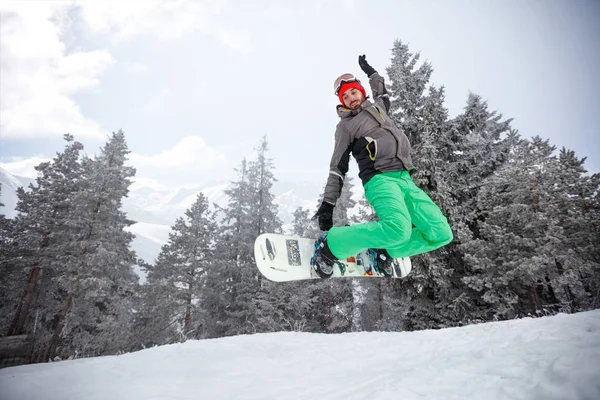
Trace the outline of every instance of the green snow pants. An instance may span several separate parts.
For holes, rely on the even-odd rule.
[[[378,249],[386,249],[393,258],[408,257],[431,251],[443,246],[452,241],[453,235],[446,218],[427,194],[415,185],[407,171],[380,173],[370,179],[364,187],[366,197],[379,218],[380,222],[370,222],[344,227],[334,227],[330,229],[327,238],[327,242],[333,255],[340,259],[345,259],[369,248]]]

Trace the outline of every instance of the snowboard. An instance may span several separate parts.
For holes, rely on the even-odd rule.
[[[254,246],[254,253],[257,266],[259,270],[267,279],[277,282],[317,279],[321,279],[316,273],[311,263],[311,259],[315,251],[315,239],[270,233],[264,233],[257,237]],[[411,262],[409,258],[403,258],[395,259],[393,265],[393,271],[387,271],[392,274],[388,276],[383,271],[379,271],[375,268],[373,259],[367,250],[346,259],[337,261],[331,278],[360,277],[377,277],[404,278],[411,272]]]

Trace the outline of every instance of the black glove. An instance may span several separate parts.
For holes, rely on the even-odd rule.
[[[358,61],[360,68],[364,71],[367,76],[368,77],[369,77],[377,71],[374,68],[370,66],[366,60],[366,55],[363,55],[359,56]]]
[[[316,213],[312,219],[318,218],[319,228],[323,231],[327,231],[332,228],[333,224],[333,218],[332,220],[334,205],[331,204],[325,201],[324,200]]]

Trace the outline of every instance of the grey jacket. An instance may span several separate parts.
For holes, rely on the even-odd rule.
[[[374,176],[379,173],[406,170],[412,173],[414,169],[410,154],[411,148],[408,138],[393,122],[388,114],[390,102],[383,78],[377,72],[370,76],[369,82],[375,102],[366,99],[357,110],[350,110],[338,105],[337,112],[341,119],[336,128],[334,149],[330,164],[330,171],[324,193],[324,201],[334,205],[340,196],[345,175],[348,171],[349,157],[351,152],[359,167],[359,176],[364,186]]]

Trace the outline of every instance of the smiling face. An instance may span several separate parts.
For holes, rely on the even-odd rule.
[[[342,97],[345,107],[352,110],[359,108],[362,103],[365,99],[363,93],[359,90],[355,88],[350,88],[343,93]]]

